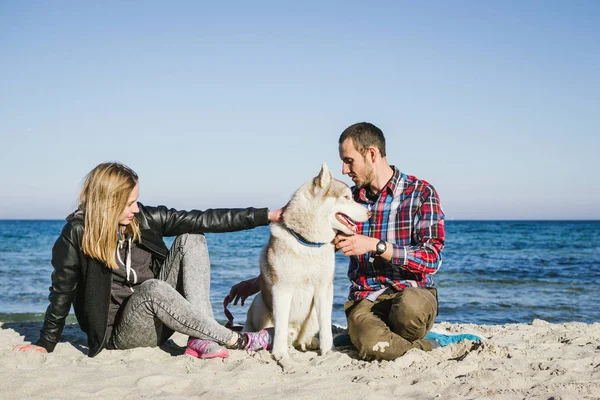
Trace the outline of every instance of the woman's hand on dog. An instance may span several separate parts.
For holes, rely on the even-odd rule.
[[[281,218],[285,209],[286,208],[280,208],[282,209],[272,210],[273,211],[269,210],[268,213],[268,218],[269,222],[277,222],[281,221]]]

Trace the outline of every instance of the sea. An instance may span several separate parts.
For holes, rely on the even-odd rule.
[[[442,266],[434,278],[439,295],[439,322],[504,325],[510,323],[529,323],[538,318],[553,323],[576,321],[588,323],[600,322],[600,221],[466,221],[446,220],[446,239]],[[48,304],[47,299],[51,282],[51,249],[65,222],[61,220],[0,220],[0,322],[41,321]],[[226,322],[222,304],[232,285],[257,275],[259,271],[258,262],[260,251],[268,241],[269,227],[260,227],[252,230],[230,233],[206,234],[211,262],[211,300],[216,320]],[[336,259],[333,323],[346,326],[343,305],[347,298],[349,285],[347,274],[349,259],[338,252]],[[230,307],[236,323],[243,324],[248,306],[248,302],[243,306]],[[165,244],[170,245],[174,238],[165,238]],[[68,321],[76,322],[71,314]]]

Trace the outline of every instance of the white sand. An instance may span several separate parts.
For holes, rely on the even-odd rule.
[[[437,331],[468,332],[484,336],[483,345],[472,350],[472,343],[457,344],[427,352],[413,350],[393,362],[367,362],[356,359],[356,353],[351,351],[335,352],[322,357],[313,352],[302,353],[291,349],[294,372],[286,371],[264,351],[252,354],[233,350],[230,359],[202,360],[183,355],[184,336],[176,335],[172,344],[161,348],[144,348],[125,351],[102,351],[95,359],[85,356],[84,336],[77,327],[66,326],[64,339],[52,354],[18,353],[12,350],[13,346],[37,338],[40,323],[6,323],[0,326],[0,399],[74,399],[93,398],[110,399],[151,398],[186,399],[331,399],[456,399],[600,399],[600,324],[567,323],[554,325],[537,319],[530,324],[514,324],[499,326],[461,325],[442,323],[435,325]]]

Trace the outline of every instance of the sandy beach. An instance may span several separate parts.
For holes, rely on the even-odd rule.
[[[0,326],[0,397],[4,399],[157,398],[180,399],[210,398],[215,399],[342,399],[346,398],[481,399],[600,399],[600,323],[587,324],[581,323],[552,324],[536,319],[531,324],[481,325],[438,323],[433,329],[440,332],[466,332],[478,334],[484,338],[481,345],[465,342],[427,352],[412,350],[393,362],[367,362],[357,359],[355,350],[345,348],[322,357],[313,352],[291,351],[291,362],[283,366],[271,358],[270,353],[263,351],[252,354],[234,350],[228,359],[202,360],[183,355],[185,337],[176,334],[170,342],[161,348],[143,348],[125,351],[104,351],[94,358],[87,357],[84,336],[76,326],[66,326],[62,341],[52,354],[18,353],[11,350],[15,345],[37,339],[40,322],[6,323]]]

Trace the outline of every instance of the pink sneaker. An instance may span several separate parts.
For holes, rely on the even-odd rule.
[[[266,329],[264,329],[258,332],[243,332],[242,334],[247,336],[248,342],[244,349],[250,352],[261,350],[268,350],[272,345],[270,336]]]
[[[188,342],[188,344],[184,354],[192,356],[198,358],[202,359],[221,358],[225,358],[229,357],[229,352],[223,347],[219,345],[215,342],[210,340],[193,339]]]

